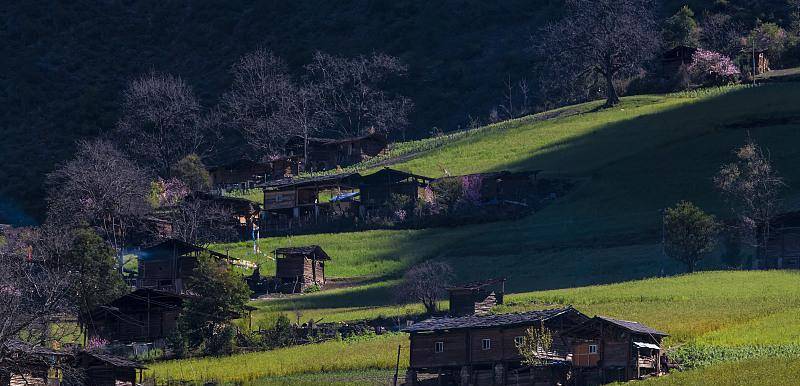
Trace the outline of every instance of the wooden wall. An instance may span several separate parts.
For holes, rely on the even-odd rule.
[[[314,284],[325,285],[324,261],[317,260],[313,260],[301,255],[290,255],[276,260],[276,278],[282,279],[286,283],[297,281],[301,286],[300,291],[306,287]]]

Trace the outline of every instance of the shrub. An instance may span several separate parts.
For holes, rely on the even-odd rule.
[[[717,85],[724,85],[734,83],[738,80],[741,73],[739,69],[728,56],[710,50],[698,49],[693,55],[691,64],[689,67],[689,71],[696,82],[701,84],[710,86]]]
[[[231,324],[222,324],[215,326],[214,331],[205,341],[205,354],[216,356],[225,355],[230,355],[234,353],[236,346],[235,341],[236,335],[236,330]]]

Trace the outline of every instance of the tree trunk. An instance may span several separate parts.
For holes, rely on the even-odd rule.
[[[614,85],[613,79],[613,75],[609,72],[605,76],[607,87],[607,100],[605,106],[607,107],[611,107],[619,104],[620,100]]]

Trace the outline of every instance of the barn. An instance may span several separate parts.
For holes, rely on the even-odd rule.
[[[410,334],[410,364],[406,383],[413,386],[416,382],[419,373],[436,374],[442,381],[451,380],[460,380],[461,384],[504,384],[509,375],[520,373],[522,358],[517,348],[529,327],[538,327],[542,325],[551,330],[553,337],[553,346],[551,351],[541,355],[554,363],[563,363],[569,360],[569,344],[561,338],[560,332],[582,325],[590,318],[571,307],[567,307],[518,313],[486,315],[472,315],[456,317],[435,317],[414,324],[402,330]]]
[[[325,262],[331,259],[323,249],[317,245],[307,246],[279,248],[274,251],[276,259],[276,280],[279,291],[283,292],[292,293],[303,292],[306,288],[316,285],[320,287],[324,286],[326,281],[325,270]]]

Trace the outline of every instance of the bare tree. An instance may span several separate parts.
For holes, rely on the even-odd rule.
[[[150,166],[162,176],[166,176],[171,165],[190,154],[203,154],[208,128],[202,115],[199,103],[191,88],[181,78],[168,74],[151,72],[131,81],[123,94],[122,116],[118,122],[114,136],[124,148],[141,164]]]
[[[304,160],[308,160],[308,151],[309,139],[313,136],[318,134],[324,129],[324,125],[331,120],[330,112],[326,109],[322,99],[322,91],[319,86],[311,82],[305,82],[301,84],[290,84],[283,95],[280,104],[280,120],[287,130],[303,139],[303,144]]]
[[[743,235],[747,235],[756,249],[757,256],[761,257],[765,256],[766,244],[769,240],[771,221],[780,209],[781,203],[779,198],[781,189],[785,187],[785,182],[773,168],[768,157],[764,153],[758,144],[748,137],[746,144],[735,151],[737,161],[722,166],[714,179],[715,184],[729,203],[732,210],[739,220]]]
[[[733,19],[730,15],[719,13],[714,14],[710,13],[705,13],[700,24],[700,42],[702,46],[707,49],[722,53],[730,57],[736,57],[741,48],[741,38],[745,29],[743,25]]]
[[[605,82],[607,106],[616,105],[619,101],[618,92],[614,85],[615,81],[629,77],[640,71],[644,63],[652,58],[659,46],[659,32],[654,15],[657,6],[653,0],[566,0],[567,15],[559,21],[548,25],[542,30],[543,38],[536,45],[536,50],[546,63],[548,72],[547,79],[554,79],[563,91],[578,80],[580,85],[588,83],[586,78],[596,74],[602,76]]]
[[[442,262],[426,261],[413,267],[406,272],[404,276],[398,292],[398,300],[405,301],[421,301],[425,308],[427,313],[431,314],[437,312],[437,301],[441,299],[445,292],[446,287],[448,286],[453,278],[453,272],[452,268],[449,264]]]
[[[75,309],[67,297],[72,279],[70,272],[58,262],[57,258],[49,253],[60,248],[41,247],[45,240],[44,236],[36,229],[14,229],[7,232],[0,243],[0,264],[3,268],[0,272],[0,374],[24,374],[29,372],[30,361],[45,361],[50,359],[39,354],[43,348],[50,348],[53,342],[64,342],[66,337],[77,332],[72,323],[64,323],[64,317],[75,313]]]
[[[223,95],[221,102],[222,112],[228,125],[241,132],[250,145],[267,156],[282,155],[287,140],[291,135],[285,124],[282,108],[282,103],[286,101],[286,95],[290,90],[290,77],[285,63],[271,52],[262,48],[245,55],[232,66],[233,83],[230,91]]]
[[[141,219],[150,212],[151,208],[148,201],[150,182],[147,173],[127,158],[106,140],[80,141],[75,157],[58,168],[47,176],[48,192],[48,223],[72,229],[83,224],[88,224],[97,230],[98,234],[111,244],[118,251],[128,244],[130,232],[140,225]]]
[[[380,53],[352,58],[345,58],[317,52],[312,61],[306,68],[312,80],[318,84],[331,118],[330,129],[343,137],[363,135],[372,130],[383,133],[387,133],[401,129],[408,124],[408,114],[414,104],[407,98],[387,91],[387,84],[391,79],[405,76],[407,68],[395,57]]]
[[[230,209],[211,200],[192,198],[191,196],[169,210],[169,217],[172,224],[174,237],[181,240],[192,244],[205,246],[213,242],[225,242],[235,240],[239,224]]]

